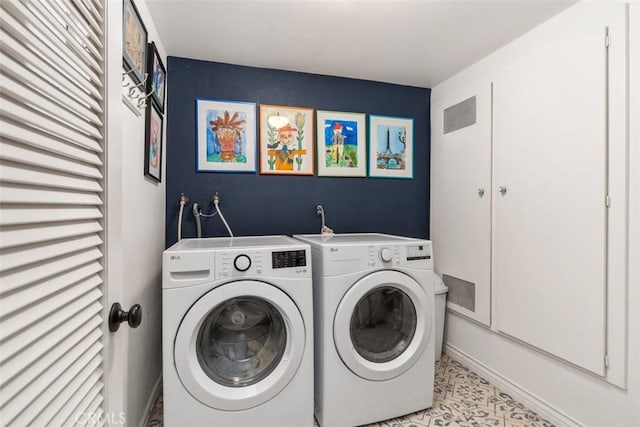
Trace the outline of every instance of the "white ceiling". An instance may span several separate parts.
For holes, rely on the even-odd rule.
[[[491,1],[477,0],[245,0],[145,0],[167,55],[250,66],[356,78],[422,87],[433,87],[571,5],[576,1],[514,0]]]

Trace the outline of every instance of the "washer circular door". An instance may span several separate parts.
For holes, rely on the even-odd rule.
[[[339,304],[334,318],[334,339],[337,350],[342,360],[351,371],[365,379],[381,381],[394,378],[409,370],[423,353],[432,331],[432,301],[418,282],[406,274],[396,271],[379,271],[364,277],[354,284],[346,293]]]
[[[182,383],[192,396],[207,406],[222,410],[243,410],[257,406],[271,399],[286,387],[296,373],[303,356],[306,336],[303,319],[295,303],[282,290],[263,282],[243,280],[228,283],[212,290],[203,296],[188,310],[179,327],[174,344],[174,356],[177,372]]]

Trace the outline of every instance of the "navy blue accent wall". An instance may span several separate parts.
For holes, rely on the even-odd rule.
[[[423,238],[429,238],[429,213],[430,89],[343,78],[168,57],[168,87],[167,132],[165,144],[166,162],[166,245],[171,246],[177,239],[178,200],[181,192],[190,197],[183,216],[183,237],[196,237],[194,217],[191,213],[191,203],[197,201],[207,214],[214,209],[208,202],[216,191],[221,195],[220,207],[236,236],[279,234],[318,233],[322,223],[316,212],[316,206],[319,202],[325,207],[327,225],[337,233],[358,232],[378,232]],[[316,109],[414,118],[414,179],[344,178],[309,176],[281,176],[239,173],[196,173],[196,151],[195,98],[255,102],[259,113],[259,104],[269,104],[308,107]],[[203,237],[227,236],[226,230],[218,216],[208,219],[202,217]]]

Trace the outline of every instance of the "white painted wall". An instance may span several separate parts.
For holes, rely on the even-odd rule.
[[[630,102],[628,148],[629,168],[627,176],[619,176],[620,167],[612,174],[617,189],[624,188],[627,180],[628,206],[618,204],[611,216],[617,220],[612,226],[612,243],[615,243],[612,265],[619,266],[619,261],[628,258],[628,270],[618,268],[610,274],[618,274],[613,281],[610,275],[610,324],[618,326],[609,330],[610,352],[615,352],[615,365],[610,370],[610,382],[499,334],[451,312],[447,314],[446,352],[469,364],[481,374],[488,377],[560,425],[581,425],[611,427],[627,427],[640,426],[640,261],[640,156],[640,57],[640,3],[628,4],[630,27],[630,55],[629,85]],[[432,102],[437,103],[440,98],[483,78],[490,79],[492,74],[516,56],[527,55],[527,51],[553,42],[553,32],[571,25],[571,21],[591,7],[599,7],[605,3],[581,2],[542,25],[548,29],[536,29],[443,83],[432,89]],[[628,232],[620,237],[620,232],[625,226],[625,217],[628,218]],[[621,113],[615,116],[611,126],[619,126]],[[626,236],[628,250],[626,254],[623,241]],[[625,82],[615,82],[614,86]],[[624,126],[621,130],[624,138]]]
[[[122,69],[121,30],[122,0],[109,0],[110,18],[119,13],[120,17],[108,20],[110,70],[115,69],[108,81],[109,86],[117,85],[117,91],[109,87],[109,96],[120,98],[119,105],[110,110],[112,116],[108,122],[108,130],[109,220],[112,226],[108,235],[109,288],[113,288],[125,310],[137,302],[143,308],[143,322],[136,330],[123,325],[117,333],[121,335],[119,343],[110,350],[108,357],[111,364],[120,363],[123,371],[124,385],[112,385],[111,389],[120,391],[123,409],[129,426],[139,426],[144,422],[162,373],[161,348],[161,259],[164,248],[165,222],[165,157],[163,152],[163,182],[159,184],[144,176],[145,113],[137,116],[121,101],[120,86]],[[166,55],[144,0],[135,0],[136,5],[148,32],[148,40],[155,43],[166,66]],[[118,40],[120,48],[115,48],[113,40]],[[114,397],[109,393],[112,402]]]

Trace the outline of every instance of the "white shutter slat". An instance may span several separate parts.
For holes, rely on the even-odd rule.
[[[102,357],[96,357],[79,372],[74,376],[69,375],[67,378],[73,378],[73,380],[65,384],[66,378],[60,380],[60,386],[54,383],[53,387],[57,389],[64,384],[64,388],[57,394],[51,394],[52,400],[47,401],[43,398],[44,409],[32,422],[33,425],[57,425],[52,422],[52,418],[61,412],[66,410],[68,401],[73,401],[76,394],[80,399],[86,392],[83,388],[89,389],[101,380],[103,371],[100,367],[102,362]]]
[[[102,96],[99,90],[84,76],[76,69],[67,63],[62,61],[57,60],[58,56],[57,52],[51,51],[47,44],[41,41],[30,33],[29,29],[22,24],[4,10],[0,8],[0,25],[3,29],[3,47],[17,51],[25,50],[20,48],[21,43],[29,48],[31,52],[37,52],[37,56],[43,61],[52,65],[70,82],[90,95],[95,100],[103,100]],[[0,4],[5,6],[6,2]]]
[[[4,75],[3,92],[14,99],[20,100],[23,104],[28,106],[32,109],[57,121],[62,125],[73,128],[76,130],[94,138],[101,138],[102,136],[99,130],[94,126],[89,123],[83,118],[56,103],[51,101],[46,97],[18,83],[12,78]]]
[[[70,335],[44,355],[26,368],[20,375],[15,377],[10,381],[4,383],[0,389],[0,407],[4,407],[8,402],[16,397],[27,386],[34,384],[33,380],[42,376],[51,375],[57,376],[60,370],[56,369],[54,364],[61,363],[68,363],[69,355],[76,351],[83,353],[96,342],[99,342],[102,335],[101,332],[90,325],[84,325]],[[27,391],[33,396],[35,393],[32,391]]]
[[[95,413],[95,415],[90,421],[87,427],[100,427],[105,426],[107,421],[106,420],[104,416],[104,411],[101,409],[103,408],[99,408],[94,411],[87,411],[90,413]]]
[[[6,426],[78,424],[77,413],[84,411],[104,415],[104,375],[103,371],[105,286],[102,278],[104,267],[104,198],[105,54],[104,5],[98,0],[0,0],[0,166],[0,421]]]
[[[43,372],[39,375],[34,377],[33,381],[14,395],[7,406],[3,405],[4,410],[6,407],[7,414],[14,414],[19,412],[29,401],[33,399],[34,394],[39,393],[40,390],[44,390],[51,386],[51,385],[61,373],[66,371],[75,361],[85,354],[92,358],[99,354],[102,346],[99,342],[94,341],[86,345],[82,341],[78,347],[73,348],[67,353],[63,357],[59,357],[51,362]]]
[[[76,237],[99,232],[103,229],[99,222],[95,221],[89,221],[91,222],[75,223],[64,225],[43,226],[39,225],[28,228],[24,228],[4,230],[0,231],[0,249],[8,248],[36,243],[39,243],[71,237]]]
[[[75,190],[82,192],[101,192],[102,188],[95,179],[89,178],[69,176],[69,174],[65,174],[58,172],[49,173],[39,168],[27,165],[18,166],[13,162],[0,161],[0,167],[2,167],[3,174],[0,178],[1,183],[20,184],[28,186],[47,187],[60,189]]]
[[[47,351],[56,345],[68,335],[86,323],[90,323],[95,327],[102,323],[102,319],[98,316],[102,306],[98,303],[94,303],[82,312],[69,319],[59,327],[42,339],[36,342],[30,347],[28,352],[21,353],[19,357],[14,357],[6,361],[3,366],[3,374],[5,381],[9,380],[18,374],[35,361],[47,353]],[[0,350],[3,346],[4,345],[0,345]]]
[[[72,291],[79,287],[72,285],[88,277],[96,274],[102,271],[102,265],[96,261],[91,263],[69,271],[55,277],[48,277],[47,280],[31,283],[26,287],[3,298],[3,306],[2,319],[18,310],[27,309],[28,305],[31,305],[43,300],[49,301],[55,298],[54,294],[70,286]],[[7,336],[12,334],[3,329],[0,333],[0,342]],[[75,296],[82,294],[89,289],[85,289]],[[5,326],[9,328],[8,323],[3,321]]]
[[[45,279],[73,269],[77,269],[86,264],[100,259],[103,254],[99,249],[95,248],[88,250],[82,250],[76,254],[70,255],[66,253],[53,259],[38,264],[34,263],[28,265],[28,268],[24,268],[20,270],[15,270],[8,274],[0,274],[0,296],[5,293],[14,291],[19,288]]]
[[[0,97],[0,114],[13,120],[20,121],[33,128],[50,134],[54,136],[95,152],[102,152],[102,149],[96,140],[84,134],[41,115],[36,112],[26,108],[12,99],[7,97],[4,92]]]
[[[83,417],[87,414],[91,414],[88,410],[89,406],[93,403],[95,399],[101,397],[100,393],[104,387],[99,381],[83,394],[80,392],[76,395],[81,398],[75,407],[71,409],[68,415],[66,413],[66,411],[62,411],[58,416],[51,420],[51,425],[55,425],[64,427],[69,426],[74,426],[79,421],[84,421]],[[64,415],[67,415],[65,420]]]
[[[39,150],[46,151],[67,158],[84,162],[92,165],[101,166],[102,162],[96,153],[69,143],[57,139],[53,136],[35,129],[20,127],[14,122],[6,120],[0,116],[0,136]]]
[[[76,0],[72,0],[71,2],[83,16],[86,20],[96,32],[102,36],[104,35],[101,24],[103,21],[102,17],[98,18],[99,22],[93,16],[83,2]]]
[[[78,272],[47,282],[23,292],[10,296],[5,304],[6,310],[2,317],[8,316],[18,310],[25,309],[19,314],[0,321],[2,328],[0,332],[0,340],[4,340],[29,325],[59,308],[67,304],[101,284],[102,280],[95,273],[101,271],[101,267],[98,263],[97,270],[93,268]],[[28,298],[34,298],[38,303],[34,304],[29,302]],[[61,289],[65,290],[53,295],[53,294]],[[93,275],[89,280],[85,277]],[[46,285],[51,285],[52,290]],[[39,295],[38,290],[42,291]]]
[[[2,2],[3,8],[11,14],[16,20],[20,22],[29,29],[31,33],[47,46],[51,55],[55,55],[56,62],[64,61],[83,75],[85,79],[90,79],[93,85],[100,87],[103,83],[97,73],[101,71],[100,64],[93,58],[72,38],[68,37],[64,37],[64,41],[60,40],[60,35],[55,33],[46,25],[47,21],[35,9],[31,11],[18,1]]]
[[[98,377],[95,381],[86,381],[83,385],[58,413],[55,417],[50,420],[49,424],[53,426],[63,426],[75,421],[82,420],[81,416],[87,414],[86,409],[99,394],[103,387]]]
[[[97,235],[93,235],[58,243],[54,243],[43,247],[36,246],[32,246],[15,251],[0,251],[0,272],[6,271],[64,255],[65,254],[76,252],[85,249],[89,249],[102,245],[102,239]]]
[[[101,205],[102,201],[99,195],[86,193],[58,190],[43,190],[31,188],[25,188],[18,185],[0,185],[0,203],[47,204],[72,205]]]
[[[48,15],[42,16],[52,24],[52,31],[57,31],[64,35],[67,32],[84,50],[89,51],[98,62],[102,62],[103,58],[96,46],[91,43],[94,39],[95,35],[91,34],[87,27],[82,27],[79,21],[70,18],[68,13],[62,10],[55,1],[47,0],[37,0],[42,8],[47,11]]]
[[[15,425],[25,425],[29,424],[37,426],[44,426],[48,425],[46,418],[52,416],[51,412],[60,410],[60,402],[68,399],[73,392],[86,380],[92,375],[96,375],[99,377],[102,373],[100,366],[102,359],[99,355],[90,360],[90,355],[84,355],[66,371],[49,387],[29,403],[14,420]]]
[[[89,318],[92,312],[87,310],[87,306],[93,302],[101,298],[102,294],[98,289],[93,289],[92,291],[75,300],[67,302],[56,310],[43,317],[38,317],[38,313],[28,312],[25,321],[33,320],[40,320],[39,322],[31,324],[21,325],[20,333],[12,336],[0,344],[2,351],[0,355],[0,363],[10,359],[26,349],[36,342],[39,338],[46,339],[45,335],[54,330],[63,323],[79,315]],[[97,276],[82,283],[96,287],[103,281]],[[4,326],[4,321],[0,321],[0,325]],[[50,308],[44,304],[46,309]]]
[[[101,14],[103,7],[100,1],[87,1],[81,0],[84,5],[92,12],[94,18],[100,22],[104,22]]]
[[[89,24],[85,20],[75,6],[70,2],[61,0],[54,3],[54,7],[60,15],[65,16],[67,20],[77,27],[78,32],[81,34],[86,34],[95,47],[103,51],[104,45],[102,41],[102,30],[97,31]],[[47,0],[40,0],[41,3],[46,3]]]
[[[21,0],[30,5],[20,12],[35,25],[47,39],[55,38],[55,42],[65,45],[69,50],[69,55],[76,58],[86,64],[90,66],[99,73],[101,69],[100,63],[103,62],[103,58],[96,48],[87,43],[88,37],[77,30],[76,26],[65,23],[63,18],[52,8],[47,6],[46,2],[35,0]]]
[[[100,209],[91,207],[83,208],[64,208],[52,207],[43,209],[39,208],[17,207],[11,206],[0,210],[0,226],[47,223],[53,222],[66,221],[97,219],[101,219],[103,216]]]
[[[43,153],[42,150],[34,150],[19,144],[15,144],[5,141],[0,140],[0,159],[9,160],[13,162],[18,162],[27,165],[34,166],[91,178],[100,179],[102,175],[98,167],[94,165],[89,165],[73,160],[47,153]]]
[[[0,71],[5,74],[30,86],[34,90],[38,91],[61,106],[68,109],[84,119],[89,121],[99,126],[103,125],[98,115],[75,97],[71,96],[68,92],[57,86],[51,86],[50,80],[46,80],[26,67],[23,63],[19,63],[10,56],[0,51]]]
[[[15,40],[0,26],[0,37],[3,41],[2,48],[5,52],[19,63],[36,75],[41,74],[47,76],[47,80],[51,82],[51,86],[63,88],[65,92],[79,103],[90,107],[92,111],[102,113],[103,110],[98,101],[87,96],[88,89],[81,84],[71,75],[61,67],[55,68],[48,62],[37,56],[23,45]]]

